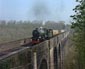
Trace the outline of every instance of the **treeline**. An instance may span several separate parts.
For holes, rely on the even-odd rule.
[[[42,25],[42,21],[35,21],[29,22],[31,21],[11,21],[5,22],[7,21],[3,20],[1,21],[0,22],[0,43],[2,43],[16,40],[26,38],[31,37],[32,30],[36,28],[37,27],[43,26]],[[45,25],[44,26],[44,27],[54,29],[60,29],[58,30],[62,29],[65,29],[65,25],[63,21],[57,22],[51,21],[47,21]]]
[[[76,66],[77,64],[76,68],[70,68],[73,69],[85,69],[85,0],[76,0],[77,3],[78,1],[78,5],[73,9],[75,12],[75,14],[71,16],[73,18],[72,27],[74,30],[73,41],[74,39],[74,46],[76,46],[76,48],[77,56],[75,57],[77,57],[75,63],[76,61]]]

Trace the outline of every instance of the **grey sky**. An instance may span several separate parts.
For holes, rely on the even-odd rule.
[[[76,4],[75,0],[0,0],[0,20],[37,20],[35,19],[40,20],[52,20],[57,21],[61,20],[68,21],[71,19],[69,17],[72,13],[73,15],[73,13],[72,9],[74,8]]]

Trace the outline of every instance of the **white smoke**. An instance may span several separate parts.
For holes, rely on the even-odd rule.
[[[36,1],[34,5],[33,4],[31,11],[32,9],[32,14],[35,19],[38,20],[45,21],[48,17],[50,14],[49,15],[50,12],[47,5],[44,1],[41,0],[39,1],[40,0]]]

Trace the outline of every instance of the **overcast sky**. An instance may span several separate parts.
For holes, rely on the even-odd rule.
[[[74,8],[76,4],[75,0],[0,0],[0,20],[37,20],[35,19],[40,20],[52,20],[57,21],[61,20],[68,21],[70,20],[69,16],[72,14],[73,14],[73,13],[72,9]]]

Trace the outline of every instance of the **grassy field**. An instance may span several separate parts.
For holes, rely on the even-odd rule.
[[[32,36],[32,30],[36,28],[37,27],[38,27],[42,26],[41,23],[36,22],[32,23],[28,22],[9,22],[11,23],[7,22],[9,23],[0,23],[0,43],[3,43],[12,41],[20,39],[27,38]],[[44,27],[48,28],[57,29],[62,29],[66,26],[62,23],[59,23],[47,22],[45,26]]]
[[[69,38],[64,49],[64,54],[65,52],[64,56],[63,65],[63,69],[79,69],[78,66],[77,53],[75,50],[75,46],[73,44],[71,39]]]
[[[0,26],[0,43],[3,43],[16,40],[26,38],[31,36],[32,31],[35,27],[34,25],[28,24],[16,24],[12,25],[6,25],[2,26],[4,27]],[[40,27],[37,25],[36,25],[36,27]]]

